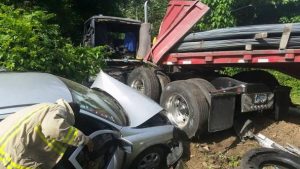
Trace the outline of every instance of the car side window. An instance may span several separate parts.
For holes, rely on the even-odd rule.
[[[80,114],[75,115],[75,127],[76,127],[81,130],[81,131],[87,135],[89,135],[94,132],[100,130],[116,130],[113,127],[106,123],[97,119],[82,113],[78,113]]]

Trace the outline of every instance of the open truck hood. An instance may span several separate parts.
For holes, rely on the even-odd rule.
[[[100,71],[100,72],[95,80],[95,81],[91,87],[92,88],[100,89],[108,93],[116,99],[124,109],[127,114],[130,123],[130,127],[136,127],[142,124],[148,120],[152,117],[157,114],[163,110],[163,108],[155,102],[137,91],[113,78],[102,71]]]

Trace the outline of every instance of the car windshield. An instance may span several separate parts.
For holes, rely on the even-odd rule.
[[[129,124],[128,123],[127,117],[123,109],[115,99],[104,91],[98,91],[91,89],[88,88],[75,82],[62,78],[60,78],[68,87],[73,97],[74,101],[75,102],[79,104],[80,104],[81,109],[88,111],[97,115],[116,124],[121,126],[125,126]]]

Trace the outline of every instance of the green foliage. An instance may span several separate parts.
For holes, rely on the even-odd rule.
[[[230,167],[234,167],[235,168],[239,166],[240,164],[241,157],[239,156],[232,156],[228,157],[228,164]]]
[[[119,4],[124,1],[122,0],[105,1],[101,0],[58,0],[60,1],[54,0],[41,0],[33,1],[25,0],[27,1],[19,0],[1,0],[7,5],[13,5],[16,7],[29,9],[34,10],[42,10],[50,12],[55,14],[55,16],[51,18],[50,22],[58,24],[61,28],[62,35],[65,37],[68,37],[72,39],[73,43],[78,44],[82,42],[83,25],[84,21],[93,16],[101,14],[110,16],[121,16]]]
[[[292,87],[291,93],[292,101],[295,103],[300,104],[300,82],[299,80],[292,77],[279,72],[273,71],[272,74],[278,79],[281,84],[287,86]],[[293,23],[300,22],[300,13],[299,15],[293,16],[292,17],[286,16],[280,18],[280,22],[283,23]],[[293,2],[291,3],[295,3],[298,1],[296,0],[287,0],[282,3],[287,4]],[[279,1],[278,3],[280,3]]]
[[[249,70],[250,69],[245,68],[241,68],[231,67],[225,67],[227,68],[223,68],[225,69],[220,72],[220,73],[224,75],[231,76],[232,76],[238,73]]]
[[[10,6],[0,4],[0,66],[12,71],[39,71],[52,73],[79,81],[83,80],[85,78],[98,72],[101,66],[103,66],[103,61],[102,57],[106,55],[104,47],[93,48],[77,47],[73,46],[69,39],[62,38],[59,30],[59,26],[54,24],[50,24],[49,20],[55,16],[40,10],[29,11],[19,8],[16,9]]]
[[[209,30],[217,28],[221,28],[234,26],[236,23],[236,21],[231,12],[232,9],[231,9],[235,1],[236,0],[203,0],[202,2],[210,7],[210,13],[198,24],[198,28],[201,30]]]
[[[153,27],[153,31],[152,33],[155,37],[158,33],[158,32],[160,25],[165,13],[167,7],[168,1],[169,0],[150,0],[148,4],[149,7],[148,12],[149,21],[152,25]],[[119,6],[122,13],[125,17],[136,19],[143,21],[144,21],[144,4],[145,0],[127,0]]]
[[[281,85],[292,87],[291,94],[291,95],[293,102],[298,103],[299,105],[300,101],[300,81],[292,77],[282,73],[275,71],[270,71],[270,73],[272,73],[278,80]]]
[[[292,98],[293,103],[298,104],[299,106],[300,102],[300,94],[297,95],[293,97]]]
[[[284,17],[280,18],[280,22],[283,23],[293,23],[300,22],[300,14],[299,16],[289,17],[291,18],[287,17]]]
[[[167,10],[168,0],[154,0],[150,2],[149,18],[150,23],[152,23],[153,27],[153,34],[156,36],[158,33],[160,27],[161,21],[162,21],[166,11]]]
[[[233,12],[234,15],[237,20],[237,25],[241,25],[264,24],[272,24],[282,22],[283,22],[284,19],[286,23],[291,21],[286,21],[286,19],[296,18],[294,17],[300,16],[300,11],[299,9],[300,5],[300,1],[298,0],[248,0],[245,0],[241,1],[236,1],[234,8],[243,8],[243,10],[239,10],[235,12]]]
[[[271,0],[271,2],[273,2],[275,4],[286,4],[298,2],[298,0]]]

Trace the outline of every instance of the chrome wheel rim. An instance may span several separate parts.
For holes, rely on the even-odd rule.
[[[149,154],[148,154],[142,158],[143,159],[139,162],[138,167],[138,169],[154,169],[158,167],[159,167],[160,161],[160,155],[157,153],[151,153]]]
[[[189,108],[187,102],[183,96],[177,94],[172,96],[171,96],[167,102],[166,107],[167,109],[170,113],[174,123],[180,128],[181,128],[187,125],[190,119],[190,115]]]
[[[142,93],[144,93],[145,89],[144,81],[139,79],[135,80],[134,80],[131,85],[131,87]]]

